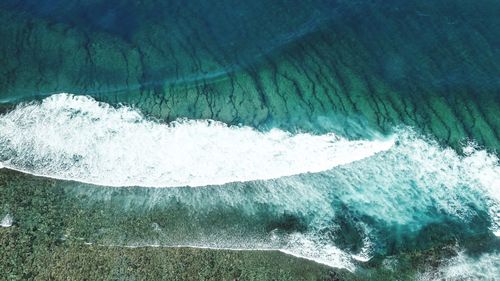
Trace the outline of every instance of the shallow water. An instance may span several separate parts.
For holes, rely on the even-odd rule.
[[[500,65],[500,5],[495,1],[321,1],[254,1],[246,3],[191,1],[27,1],[5,0],[0,5],[0,113],[0,240],[17,244],[0,262],[0,270],[23,279],[46,274],[21,253],[37,248],[39,260],[53,249],[85,252],[101,247],[111,255],[118,247],[132,256],[145,247],[185,247],[210,248],[209,255],[224,256],[227,250],[264,250],[255,256],[274,257],[278,251],[300,264],[320,280],[326,265],[338,279],[491,279],[498,275],[500,220],[500,167],[498,158],[500,119]],[[230,268],[213,278],[224,279]],[[73,256],[61,254],[58,259],[71,260]],[[288,279],[275,273],[268,278]],[[155,256],[158,250],[144,250]]]

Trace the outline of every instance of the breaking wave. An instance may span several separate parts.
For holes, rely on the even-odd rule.
[[[500,231],[500,169],[498,157],[471,145],[464,148],[464,155],[457,154],[455,150],[443,147],[407,128],[397,129],[391,138],[374,140],[350,140],[334,135],[292,134],[276,129],[264,133],[248,127],[231,126],[211,120],[180,120],[167,124],[146,118],[136,110],[125,106],[113,107],[88,97],[58,94],[37,102],[22,104],[0,117],[0,166],[33,174],[109,186],[172,187],[168,188],[105,188],[84,184],[69,191],[88,194],[80,197],[79,204],[114,206],[105,214],[89,213],[78,221],[83,227],[74,227],[71,235],[89,243],[124,246],[183,246],[237,249],[271,249],[310,259],[332,266],[355,270],[355,264],[366,261],[376,254],[384,255],[426,243],[418,240],[433,231],[439,236],[450,234],[453,239],[487,231],[497,236]],[[154,220],[132,219],[136,214],[142,217],[152,210],[163,210]],[[175,188],[183,186],[208,186],[204,188]],[[451,266],[448,275],[456,270]]]
[[[146,119],[139,111],[125,106],[116,108],[88,97],[65,94],[49,96],[41,102],[23,104],[0,118],[0,146],[1,164],[9,168],[43,176],[73,180],[107,186],[145,186],[149,187],[204,186],[230,182],[277,178],[296,174],[322,171],[371,156],[378,152],[389,149],[393,144],[392,140],[350,141],[332,134],[314,135],[303,133],[295,135],[276,129],[266,132],[260,132],[248,127],[229,126],[223,123],[211,120],[180,120],[167,124]]]

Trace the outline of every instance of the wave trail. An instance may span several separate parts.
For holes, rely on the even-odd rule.
[[[393,144],[393,140],[350,141],[332,134],[316,135],[302,133],[294,135],[277,129],[262,133],[249,127],[237,127],[211,120],[180,120],[167,124],[147,119],[137,110],[124,106],[116,108],[88,97],[68,94],[57,94],[38,102],[22,104],[12,111],[0,117],[0,166],[43,176],[73,180],[107,186],[137,186],[160,187],[216,185],[231,182],[269,179],[309,172],[318,172],[365,158],[389,149]]]

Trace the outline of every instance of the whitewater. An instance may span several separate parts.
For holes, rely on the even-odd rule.
[[[141,237],[126,236],[132,240],[123,241],[111,234],[95,244],[127,246],[186,246],[225,249],[254,249],[277,250],[332,266],[355,270],[355,264],[369,260],[384,241],[387,229],[396,228],[402,233],[416,233],[428,225],[449,217],[469,225],[479,209],[487,212],[491,221],[490,232],[497,236],[500,232],[500,168],[497,155],[469,144],[464,146],[462,155],[406,128],[395,129],[393,136],[368,140],[352,140],[333,134],[291,133],[277,129],[262,132],[246,126],[230,126],[219,121],[183,119],[168,123],[147,118],[136,109],[125,106],[113,106],[82,95],[57,94],[38,101],[21,104],[0,117],[0,167],[16,170],[35,175],[94,184],[91,199],[98,201],[118,197],[103,186],[122,187],[126,186],[155,187],[158,196],[124,196],[120,202],[125,206],[155,207],[148,204],[168,204],[171,197],[178,204],[188,207],[190,219],[179,225],[172,221],[170,228],[150,230],[165,236],[164,240],[149,242],[147,233],[141,233]],[[357,216],[357,226],[363,235],[363,247],[357,251],[341,250],[326,233],[338,227],[339,206],[348,206],[349,212]],[[259,232],[270,218],[279,217],[283,214],[291,214],[302,219],[307,226],[306,230],[287,233],[281,231]],[[238,221],[245,221],[244,227],[258,230],[250,236],[245,236],[229,223],[215,226],[203,224],[207,215],[214,210],[221,214],[238,212]],[[455,270],[451,264],[446,274],[454,274]],[[196,236],[199,231],[204,233],[203,240]],[[207,188],[177,189],[186,186]],[[429,273],[423,279],[433,275]]]
[[[194,120],[182,119],[166,124],[146,119],[139,111],[125,106],[116,108],[88,97],[65,94],[58,94],[47,98],[42,101],[19,105],[16,109],[0,118],[0,146],[1,164],[8,168],[43,176],[80,181],[106,186],[139,186],[154,187],[199,186],[221,184],[238,181],[263,180],[303,173],[324,171],[336,166],[365,158],[390,148],[394,144],[391,139],[367,141],[351,141],[332,134],[318,135],[303,133],[293,135],[277,128],[263,133],[249,127],[230,126],[213,120]]]

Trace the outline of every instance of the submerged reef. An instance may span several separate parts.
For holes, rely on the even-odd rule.
[[[368,136],[374,132],[386,133],[399,124],[406,124],[433,135],[445,143],[458,148],[461,142],[470,140],[494,150],[499,148],[499,120],[500,32],[498,16],[500,9],[499,1],[438,1],[299,1],[290,3],[255,1],[234,7],[225,1],[213,5],[197,1],[187,3],[146,1],[123,1],[121,5],[103,4],[98,1],[74,1],[44,9],[38,4],[11,0],[0,4],[0,35],[7,44],[0,45],[0,84],[1,100],[6,103],[61,92],[91,95],[105,102],[132,104],[151,116],[168,121],[181,117],[214,119],[233,124],[251,125],[260,128],[281,127],[289,130],[334,131],[350,136]]]
[[[248,220],[247,223],[254,224],[252,217],[238,218],[238,210],[222,212],[212,211],[207,214],[211,218],[201,219],[192,215],[198,210],[190,210],[181,203],[161,205],[172,191],[166,189],[146,190],[127,188],[106,188],[79,183],[35,177],[6,169],[0,171],[0,181],[3,195],[0,199],[2,214],[8,212],[12,219],[12,225],[0,227],[0,243],[2,250],[0,257],[0,274],[8,280],[67,280],[69,275],[74,280],[94,279],[99,280],[311,280],[428,280],[448,277],[456,272],[447,272],[447,265],[465,249],[473,257],[488,259],[487,253],[491,253],[493,270],[496,262],[495,249],[499,248],[498,240],[486,234],[462,241],[459,248],[452,233],[442,233],[447,226],[430,226],[419,233],[418,241],[441,235],[440,241],[435,240],[421,248],[398,249],[383,255],[376,255],[368,262],[360,262],[354,271],[332,267],[276,251],[211,249],[205,248],[163,247],[155,242],[179,239],[175,233],[195,235],[211,230],[203,225],[193,231],[192,226],[198,223],[212,224],[216,228],[235,220]],[[300,220],[293,219],[293,215],[279,219],[270,215],[265,220],[274,227],[286,230],[300,230]],[[469,275],[483,272],[458,272],[462,277],[481,278],[489,275]],[[342,230],[351,235],[356,231],[342,226]],[[144,243],[135,243],[140,236],[150,242]],[[456,235],[467,232],[455,227]],[[180,193],[197,193],[186,189]],[[166,237],[161,236],[162,226],[165,230]],[[155,193],[167,195],[155,198]],[[488,268],[488,263],[478,265]],[[168,227],[175,226],[175,230]]]

